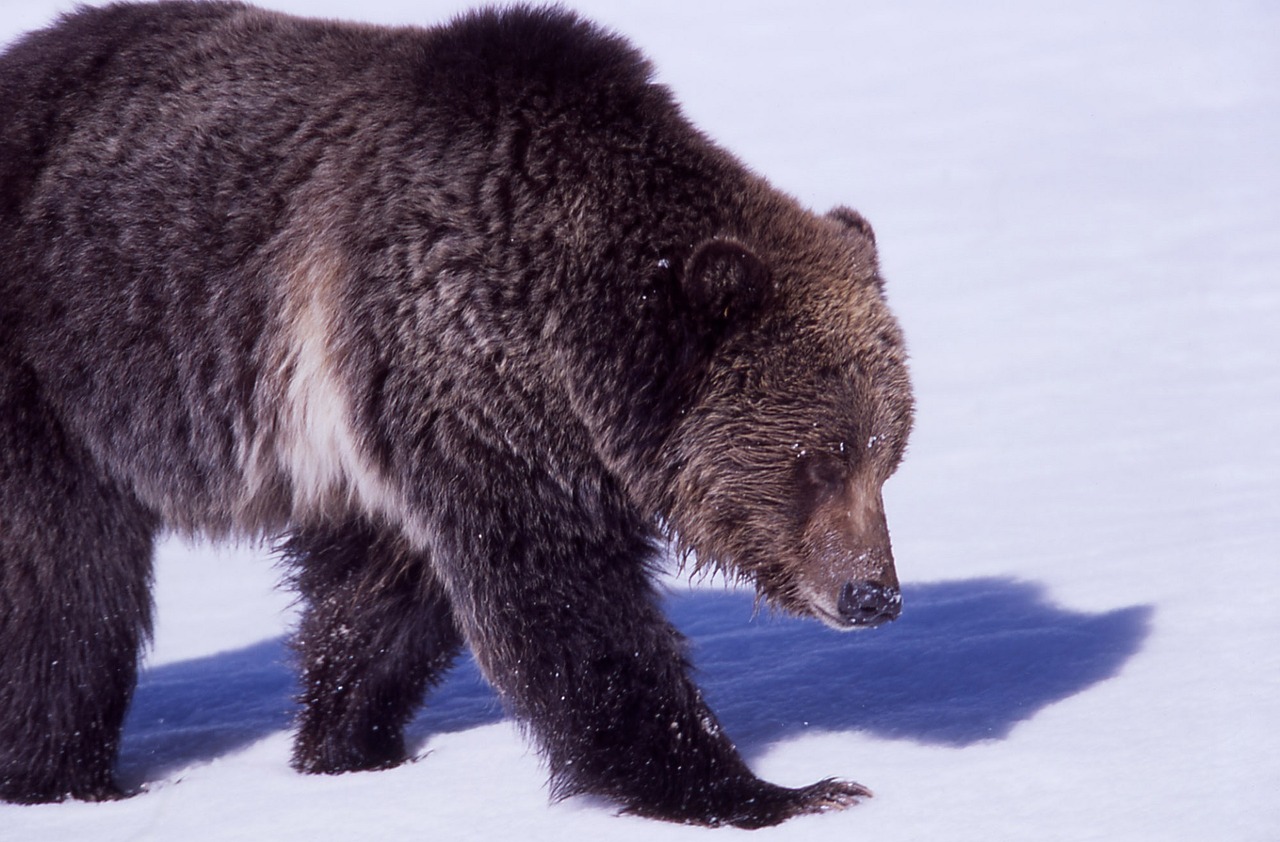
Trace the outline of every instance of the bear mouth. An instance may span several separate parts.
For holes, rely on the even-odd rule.
[[[887,615],[878,615],[872,618],[851,620],[843,617],[816,605],[809,605],[809,613],[828,627],[841,632],[848,632],[877,627],[892,621],[893,618]]]

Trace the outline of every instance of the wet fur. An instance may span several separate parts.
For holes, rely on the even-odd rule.
[[[296,644],[304,682],[294,765],[325,774],[402,762],[404,722],[464,644],[545,753],[557,796],[590,791],[635,812],[678,821],[758,826],[852,802],[866,790],[833,781],[794,791],[760,781],[747,769],[689,678],[682,640],[659,612],[650,566],[673,534],[705,561],[756,581],[765,597],[796,609],[803,537],[830,496],[806,487],[799,472],[818,451],[839,459],[841,475],[887,476],[900,458],[912,412],[899,333],[881,298],[870,227],[850,210],[819,218],[796,206],[691,128],[633,48],[567,13],[551,10],[472,13],[438,29],[390,29],[301,20],[229,3],[171,3],[84,10],[15,43],[0,63],[0,549],[0,798],[22,802],[111,797],[115,750],[150,621],[150,548],[161,528],[211,536],[279,536],[305,609]],[[880,449],[845,447],[876,435]]]

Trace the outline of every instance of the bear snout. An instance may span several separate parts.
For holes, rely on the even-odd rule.
[[[901,593],[897,587],[883,585],[868,581],[849,581],[842,586],[836,605],[839,617],[851,626],[872,627],[897,619],[901,611],[902,603]]]
[[[821,501],[816,507],[802,538],[802,560],[798,571],[800,604],[796,606],[799,612],[819,619],[831,628],[844,631],[878,626],[898,618],[902,608],[902,600],[879,488],[868,483],[851,482],[840,496]]]

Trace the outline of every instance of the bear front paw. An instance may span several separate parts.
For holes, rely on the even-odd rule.
[[[825,779],[809,786],[793,790],[792,811],[782,818],[797,815],[842,810],[846,809],[859,803],[861,799],[873,797],[873,793],[865,787],[855,782],[835,779]]]
[[[862,799],[872,797],[871,791],[857,783],[833,779],[825,779],[809,786],[798,788],[787,788],[759,780],[740,782],[726,790],[722,789],[706,803],[683,803],[677,808],[633,805],[622,812],[626,813],[712,827],[729,826],[752,829],[776,825],[794,816],[843,810],[859,803]]]
[[[809,786],[792,789],[765,783],[766,791],[741,803],[737,809],[724,816],[716,823],[751,829],[775,825],[795,816],[843,810],[855,805],[865,798],[872,797],[872,792],[858,783],[833,779],[825,779]]]

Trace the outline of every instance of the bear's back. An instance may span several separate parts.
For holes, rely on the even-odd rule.
[[[600,278],[640,286],[661,274],[662,243],[691,241],[688,221],[713,204],[690,180],[703,179],[701,146],[664,88],[651,83],[649,64],[624,41],[562,11],[520,8],[472,13],[434,29],[389,28],[300,19],[230,3],[171,3],[84,10],[0,55],[0,102],[13,116],[0,131],[6,148],[0,230],[0,350],[33,370],[48,400],[102,461],[156,508],[204,512],[190,524],[228,532],[242,508],[278,512],[274,491],[241,502],[254,431],[271,427],[283,364],[320,267],[366,297],[350,318],[380,309],[405,321],[369,327],[377,354],[443,359],[449,348],[424,347],[454,329],[452,301],[493,302],[469,314],[459,336],[476,334],[475,314],[493,319],[486,332],[510,332],[507,316],[536,338],[545,305],[532,311],[511,302],[558,299],[565,311]],[[600,293],[609,308],[626,308],[631,297],[620,291]],[[581,267],[608,257],[611,268],[567,273],[566,259]],[[654,154],[673,155],[692,137],[694,150],[679,161]],[[154,446],[138,447],[132,429],[146,429]],[[560,268],[575,281],[573,291],[556,282]]]

